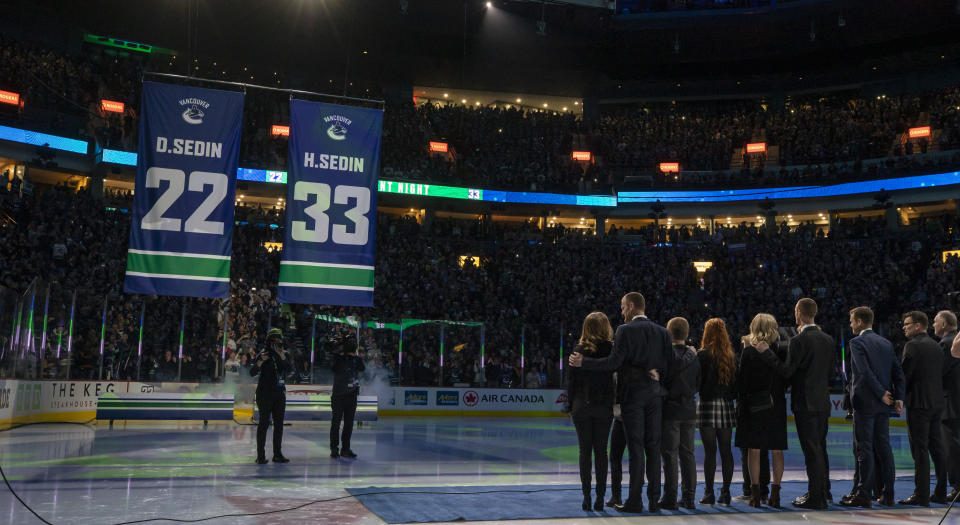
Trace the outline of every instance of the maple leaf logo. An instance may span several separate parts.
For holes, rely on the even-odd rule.
[[[464,404],[469,407],[472,407],[477,405],[479,401],[479,395],[474,391],[468,391],[464,393],[463,398]]]

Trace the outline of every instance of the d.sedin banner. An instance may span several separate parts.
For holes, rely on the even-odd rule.
[[[376,184],[379,171],[382,125],[382,110],[354,107],[293,99],[291,103],[288,188],[285,237],[279,277],[279,301],[285,303],[373,306]]]
[[[124,290],[129,293],[219,298],[228,297],[236,180],[244,96],[240,93],[144,81],[133,211]]]

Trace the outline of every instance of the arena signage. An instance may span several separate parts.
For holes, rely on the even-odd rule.
[[[377,180],[379,173],[383,112],[378,109],[351,107],[294,99],[290,104],[289,178],[284,245],[279,278],[279,301],[285,303],[373,306]]]
[[[135,192],[124,291],[130,293],[219,298],[228,297],[236,182],[244,96],[240,93],[144,81]]]
[[[20,101],[20,96],[18,93],[5,91],[0,90],[0,103],[3,103],[13,105],[19,105]]]
[[[101,107],[103,111],[108,112],[123,113],[125,108],[124,103],[120,102],[103,99],[101,101]]]

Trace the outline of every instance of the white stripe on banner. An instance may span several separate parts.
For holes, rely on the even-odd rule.
[[[170,256],[211,259],[224,260],[230,260],[231,256],[224,256],[207,254],[161,251],[157,251],[133,249],[129,249],[128,252],[131,253],[147,255]]]
[[[133,272],[127,271],[126,275],[139,277],[158,278],[176,279],[191,280],[229,283],[229,278],[224,278],[200,276],[169,274],[163,274],[139,272]]]
[[[374,266],[345,264],[323,263],[300,261],[281,261],[281,265],[290,265],[307,266],[318,267],[341,268],[351,269],[374,270]]]
[[[278,282],[279,287],[310,288],[335,289],[357,291],[373,291],[375,287],[361,287],[357,286],[335,285],[316,284],[304,283]]]

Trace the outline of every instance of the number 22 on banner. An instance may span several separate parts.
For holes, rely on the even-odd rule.
[[[309,201],[309,195],[316,195],[316,202],[303,210],[314,222],[314,229],[308,229],[306,221],[292,221],[291,237],[297,241],[322,243],[327,242],[330,231],[330,217],[325,213],[331,205],[331,189],[328,184],[302,181],[297,181],[294,187],[294,200],[299,201]],[[370,210],[370,191],[368,187],[340,185],[336,187],[333,193],[333,202],[337,204],[348,204],[350,198],[356,199],[356,205],[344,213],[346,218],[353,222],[354,232],[347,232],[347,225],[337,224],[332,225],[332,239],[334,243],[344,245],[366,245],[368,240],[369,221],[366,215]]]
[[[159,188],[161,179],[169,182],[167,190],[162,193],[152,208],[142,217],[141,228],[146,230],[181,231],[181,219],[162,216],[177,200],[183,194],[186,175],[183,170],[153,167],[146,171],[146,188]],[[183,230],[188,233],[197,233],[222,235],[224,231],[224,222],[207,220],[213,212],[226,197],[229,179],[225,174],[200,171],[190,173],[188,191],[202,192],[208,185],[213,187],[212,191],[196,210],[186,220]]]

